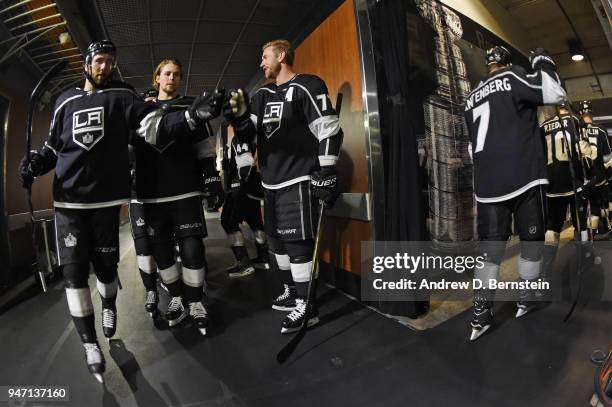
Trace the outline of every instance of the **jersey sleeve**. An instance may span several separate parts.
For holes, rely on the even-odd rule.
[[[531,74],[525,74],[524,70],[513,69],[515,86],[516,91],[514,93],[519,101],[531,104],[535,106],[550,104],[558,104],[567,98],[566,93],[561,84],[561,81],[556,71],[549,69],[545,69],[539,70]]]
[[[62,133],[63,113],[63,108],[68,101],[66,97],[60,97],[56,102],[48,136],[42,147],[38,151],[42,159],[41,162],[42,166],[37,170],[39,176],[45,174],[55,167],[57,160],[59,151],[61,151],[63,144],[61,137]]]
[[[319,142],[319,151],[318,156],[320,166],[336,165],[342,141],[343,135],[339,122],[339,118],[329,96],[327,87],[323,80],[317,77],[313,77],[306,85],[298,84],[294,85],[301,88],[301,104],[303,111],[304,117],[312,134],[316,137]]]

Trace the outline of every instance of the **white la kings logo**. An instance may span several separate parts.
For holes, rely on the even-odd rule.
[[[264,132],[267,138],[269,138],[280,128],[281,124],[282,115],[283,109],[283,102],[268,102],[265,107],[264,115],[262,123]]]
[[[73,124],[72,129],[73,139],[76,144],[87,150],[91,150],[96,143],[104,137],[104,107],[97,107],[73,112]]]
[[[77,238],[71,233],[68,234],[68,235],[64,237],[64,241],[65,247],[69,248],[70,247],[75,247],[77,243]]]
[[[145,222],[143,218],[139,217],[136,221],[136,225],[139,227],[141,227],[145,225]]]

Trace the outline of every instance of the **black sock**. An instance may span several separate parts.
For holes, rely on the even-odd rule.
[[[141,269],[139,269],[139,270],[143,284],[147,292],[148,291],[156,291],[157,277],[156,273],[155,272],[151,273],[147,273],[145,272]]]
[[[95,328],[94,315],[92,314],[82,317],[78,317],[72,316],[73,321],[76,329],[83,343],[92,343],[97,342],[97,340]]]

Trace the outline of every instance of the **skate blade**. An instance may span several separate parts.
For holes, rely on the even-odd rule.
[[[280,311],[290,312],[294,310],[295,309],[295,305],[294,307],[288,307],[282,306],[272,305],[272,309]]]
[[[254,267],[250,267],[245,270],[239,273],[234,273],[228,274],[230,278],[238,278],[245,277],[254,273],[255,272],[255,268]]]
[[[470,337],[470,341],[474,341],[484,334],[491,326],[492,325],[485,325],[484,327],[480,329],[476,328],[472,328],[471,336]]]
[[[104,382],[104,379],[102,374],[100,373],[92,373],[92,374],[97,381],[101,384],[105,383]]]
[[[288,328],[282,327],[281,330],[281,334],[286,334],[293,333],[299,331],[301,327],[299,326],[295,328]],[[319,323],[319,319],[318,317],[314,317],[309,320],[307,326],[311,327]]]
[[[518,308],[516,313],[515,318],[519,318],[525,315],[530,312],[533,308],[535,306],[529,306],[525,308]]]
[[[179,324],[187,317],[188,313],[189,312],[185,312],[178,318],[174,320],[168,320],[168,323],[169,327],[173,327],[178,325]]]

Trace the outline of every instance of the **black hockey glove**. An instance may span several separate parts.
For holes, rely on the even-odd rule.
[[[225,98],[223,105],[223,114],[227,121],[235,127],[241,127],[246,120],[250,120],[250,108],[248,94],[240,88],[236,90],[232,89]]]
[[[34,181],[35,177],[40,175],[42,171],[43,165],[43,157],[36,151],[31,151],[29,154],[29,160],[28,157],[23,157],[18,167],[18,178],[20,183],[22,187],[27,189],[31,187]]]
[[[212,93],[208,92],[205,92],[201,95],[195,98],[192,104],[188,110],[189,119],[201,122],[206,122],[220,115],[225,95],[225,89],[219,88]]]
[[[538,48],[530,52],[529,57],[529,61],[532,68],[535,71],[543,69],[550,70],[555,70],[556,66],[548,51],[543,48]]]
[[[594,191],[596,187],[595,185],[596,183],[596,179],[591,179],[582,186],[581,191],[578,195],[584,200],[588,200],[591,198]]]
[[[339,195],[337,187],[337,176],[335,166],[325,166],[314,172],[311,177],[311,187],[316,198],[324,202],[326,208],[332,208]]]
[[[204,175],[203,196],[206,199],[207,203],[208,210],[212,211],[216,211],[223,205],[225,197],[219,173],[216,171],[213,173],[207,174]]]

